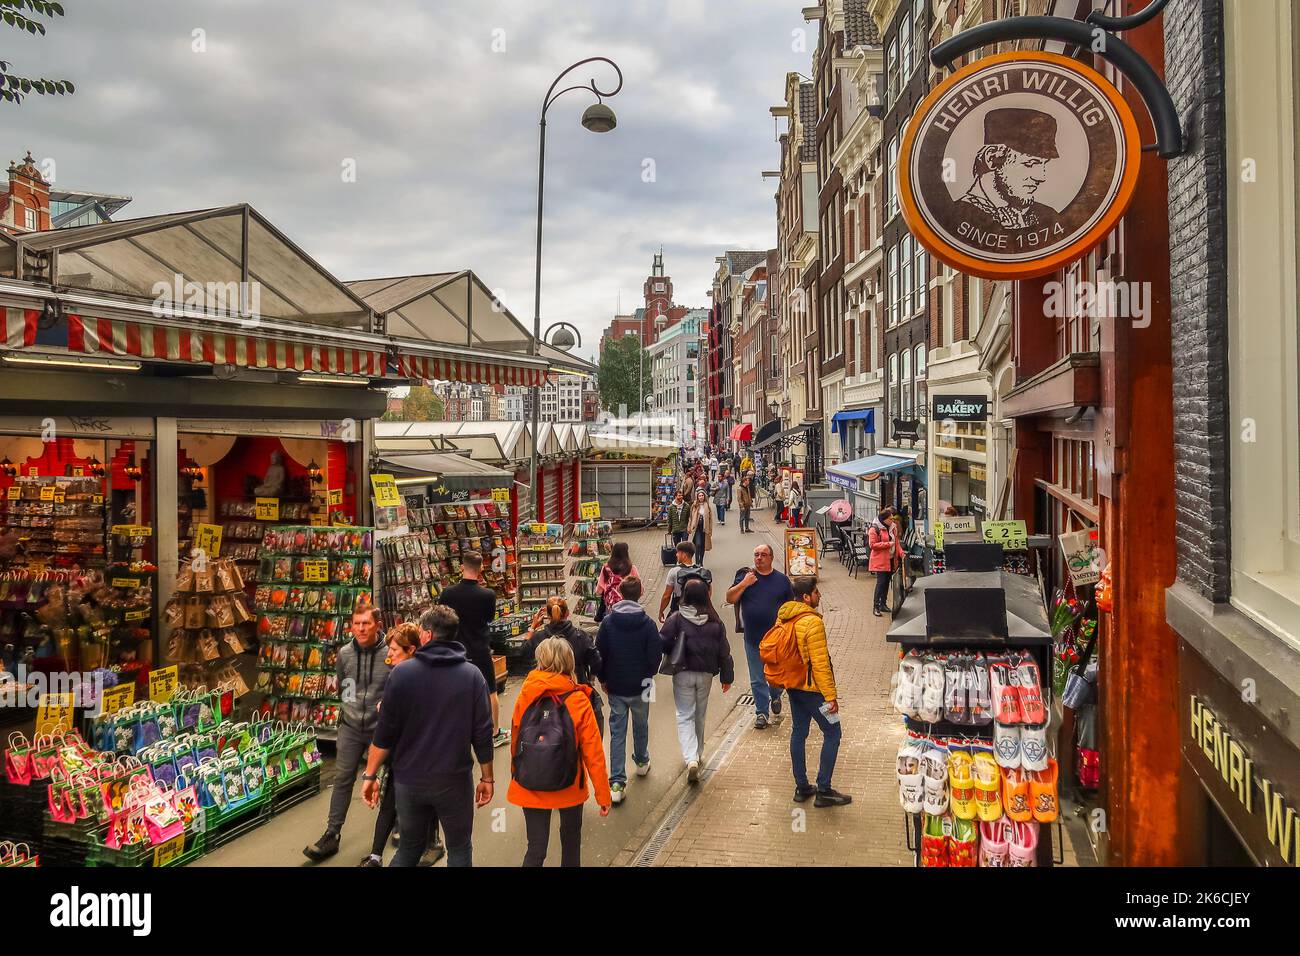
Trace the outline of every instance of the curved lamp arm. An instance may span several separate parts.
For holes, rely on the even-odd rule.
[[[614,61],[606,57],[600,56],[583,59],[576,62],[560,73],[553,82],[544,99],[540,117],[544,122],[546,113],[553,102],[566,93],[575,90],[590,90],[598,100],[616,95],[621,91],[623,84],[623,76],[621,70]],[[618,78],[617,86],[610,90],[601,90],[594,77],[585,84],[571,86],[557,92],[556,88],[565,76],[577,68],[586,64],[597,62],[607,63],[613,68]]]
[[[1112,17],[1098,10],[1092,12],[1085,18],[1085,22],[1092,23],[1108,31],[1115,32],[1122,32],[1138,28],[1156,17],[1164,8],[1169,0],[1151,0],[1147,7],[1136,13],[1126,17]]]

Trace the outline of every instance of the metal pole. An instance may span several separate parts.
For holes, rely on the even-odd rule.
[[[640,419],[640,415],[644,408],[643,381],[643,367],[645,346],[644,343],[644,330],[645,316],[643,312],[640,324],[639,332],[640,336],[639,344],[640,344],[638,373],[638,422]]]
[[[536,241],[534,333],[530,351],[534,357],[539,354],[541,328],[540,309],[541,259],[542,247],[544,166],[546,131],[545,110],[539,124],[540,143],[539,148]],[[531,441],[529,479],[529,492],[532,510],[531,520],[537,521],[539,516],[539,505],[537,473],[538,456],[537,445],[539,425],[540,387],[535,384],[532,388]]]

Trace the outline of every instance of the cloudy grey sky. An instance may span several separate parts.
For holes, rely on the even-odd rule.
[[[786,71],[809,72],[810,52],[799,52],[793,31],[805,29],[807,50],[815,48],[815,25],[803,24],[800,0],[67,0],[66,13],[43,38],[0,32],[0,54],[20,74],[74,80],[74,97],[30,97],[21,107],[1,106],[0,157],[53,157],[62,186],[134,196],[120,218],[248,201],[340,278],[348,279],[473,268],[524,323],[531,321],[538,112],[544,92],[560,69],[585,56],[608,55],[624,69],[625,89],[609,103],[619,115],[617,131],[589,134],[577,123],[590,98],[570,92],[548,114],[546,231],[543,261],[543,319],[578,324],[589,356],[621,293],[625,311],[636,305],[653,255],[661,243],[679,304],[705,306],[716,255],[727,248],[767,248],[775,243],[773,184],[759,174],[779,164],[769,106],[781,100]],[[341,164],[355,159],[356,182],[344,183]],[[207,52],[194,52],[194,30],[203,30]],[[653,160],[654,182],[642,181],[647,160]]]

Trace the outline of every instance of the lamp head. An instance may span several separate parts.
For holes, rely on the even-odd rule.
[[[590,106],[584,111],[581,122],[587,130],[600,133],[611,131],[616,127],[617,121],[614,112],[606,105],[598,102]]]
[[[570,330],[564,327],[560,327],[554,333],[551,338],[550,344],[555,348],[565,351],[572,349],[577,343],[576,338]]]

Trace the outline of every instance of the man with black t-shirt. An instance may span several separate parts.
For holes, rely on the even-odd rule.
[[[438,603],[453,608],[459,619],[457,639],[466,649],[469,660],[481,671],[488,685],[494,733],[493,746],[501,746],[509,742],[509,732],[500,728],[497,686],[492,659],[489,625],[496,615],[496,591],[481,585],[482,557],[478,552],[468,552],[462,555],[462,581],[442,591]]]
[[[726,593],[726,602],[738,606],[744,632],[743,636],[755,709],[755,728],[760,730],[769,727],[769,713],[779,716],[782,705],[780,688],[769,686],[765,677],[759,646],[765,634],[775,625],[780,607],[786,602],[794,599],[791,581],[785,574],[774,569],[774,552],[771,544],[756,545],[753,554],[755,567],[738,569],[733,585]]]

